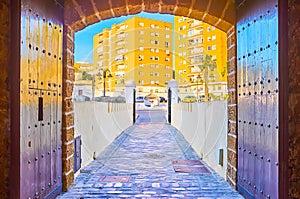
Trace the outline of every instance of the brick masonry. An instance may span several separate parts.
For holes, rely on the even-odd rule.
[[[228,52],[227,57],[228,63],[227,61],[228,67],[228,88],[229,92],[228,107],[228,135],[227,139],[228,139],[227,162],[227,181],[234,187],[236,187],[237,179],[237,145],[238,139],[237,131],[238,133],[237,126],[237,94],[236,90],[237,74],[236,69],[237,71],[236,64],[236,37],[235,26],[227,32],[228,39],[227,37],[227,44]]]
[[[9,8],[10,0],[2,0],[0,3],[0,67],[0,94],[1,92],[0,101],[0,160],[1,164],[0,165],[0,180],[1,178],[0,185],[0,192],[1,198],[8,198],[8,186],[10,158],[10,137],[9,130],[10,132],[9,123],[9,102],[8,79],[9,54],[10,48],[10,20],[9,22],[10,16],[10,12]]]
[[[289,67],[289,100],[288,104],[289,108],[289,125],[288,123],[289,131],[289,172],[288,170],[289,178],[289,198],[300,198],[300,191],[299,187],[300,177],[300,78],[299,80],[300,72],[300,18],[299,14],[300,10],[300,5],[299,1],[289,0],[288,3],[289,4],[288,23],[289,30],[288,33],[289,39],[288,43],[289,47],[288,63]]]
[[[62,137],[63,147],[62,145],[63,157],[63,190],[66,191],[70,186],[73,182],[74,178],[74,173],[73,168],[74,160],[73,156],[74,152],[74,142],[73,144],[74,136],[74,118],[72,97],[74,77],[75,73],[74,66],[74,32],[72,28],[65,26],[64,29],[64,54],[63,87],[64,90],[63,95],[63,113],[62,120],[63,120],[62,124],[63,128]]]

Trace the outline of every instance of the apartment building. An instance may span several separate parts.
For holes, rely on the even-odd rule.
[[[201,85],[205,85],[205,80],[207,79],[209,85],[215,85],[213,86],[209,86],[209,93],[224,96],[226,92],[227,72],[227,38],[225,33],[215,27],[201,21],[184,17],[174,16],[174,52],[176,52],[174,56],[175,64],[175,78],[184,92],[189,93],[196,93],[200,96],[206,93]],[[206,54],[210,56],[212,61],[216,62],[216,70],[207,72],[207,77],[205,77],[203,65]],[[218,88],[221,90],[215,90],[212,88]]]
[[[94,36],[94,63],[96,63],[96,68],[100,71],[105,71],[107,68],[112,75],[112,78],[106,78],[107,84],[107,90],[113,91],[120,89],[124,89],[125,82],[129,80],[135,80],[137,87],[148,85],[153,86],[160,86],[171,80],[172,76],[172,24],[167,22],[138,17],[133,17],[121,23],[112,25],[111,29],[105,29]]]

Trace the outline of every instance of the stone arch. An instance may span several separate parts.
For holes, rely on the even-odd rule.
[[[236,83],[236,44],[235,21],[235,1],[229,0],[188,0],[186,1],[180,0],[110,0],[106,1],[98,0],[67,0],[65,3],[65,11],[64,55],[64,84],[65,92],[63,98],[63,154],[63,189],[65,190],[70,186],[74,179],[73,164],[73,156],[74,122],[74,117],[72,99],[72,94],[74,78],[74,33],[88,26],[106,19],[117,17],[124,15],[136,14],[143,11],[153,13],[170,14],[189,17],[203,21],[216,27],[227,33],[228,75],[228,89],[229,93],[228,106],[228,151],[227,180],[232,186],[236,186],[237,178],[237,106]]]

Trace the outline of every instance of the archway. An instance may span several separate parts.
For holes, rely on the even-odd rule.
[[[73,89],[72,84],[74,81],[74,69],[73,65],[74,61],[74,33],[90,25],[98,22],[107,19],[124,15],[135,14],[143,11],[153,13],[170,14],[188,17],[204,21],[227,33],[228,75],[228,90],[229,94],[228,107],[228,151],[227,180],[232,186],[236,186],[237,178],[237,105],[236,82],[236,46],[235,21],[235,2],[228,0],[219,1],[215,0],[207,1],[149,1],[113,1],[111,0],[107,2],[99,1],[82,2],[78,1],[65,1],[65,28],[67,29],[65,37],[66,42],[64,47],[66,56],[65,57],[65,74],[64,79],[70,81],[65,81],[65,87],[66,91],[70,91]],[[74,128],[72,122],[74,118],[71,98],[72,92],[67,92],[63,101],[63,107],[70,107],[64,112],[65,124],[71,124],[65,127],[65,138],[73,139]],[[67,164],[66,159],[64,165],[68,165],[68,167],[64,167],[65,181],[69,182],[73,180],[72,165]],[[68,160],[71,159],[73,154],[70,153],[67,157]],[[64,143],[70,143],[70,140],[63,140]],[[63,185],[67,188],[68,184]]]

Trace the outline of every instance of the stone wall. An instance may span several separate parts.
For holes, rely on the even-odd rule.
[[[9,103],[8,80],[8,71],[9,61],[10,39],[10,0],[2,0],[0,3],[0,94],[1,92],[0,99],[0,159],[0,163],[1,161],[0,168],[1,172],[0,173],[0,192],[1,198],[8,198],[8,181],[10,158],[10,139],[9,116]]]
[[[228,91],[229,95],[228,104],[228,134],[227,141],[228,139],[227,150],[227,181],[234,187],[236,187],[237,179],[237,141],[238,137],[237,132],[237,95],[236,84],[237,80],[236,55],[236,31],[234,26],[227,33],[227,48],[228,78]]]
[[[289,100],[288,104],[289,108],[289,114],[288,116],[289,122],[288,126],[289,130],[289,168],[289,198],[300,198],[300,191],[299,187],[300,177],[300,77],[300,25],[300,2],[293,0],[289,0],[288,25],[289,30],[288,33],[288,40],[289,53],[288,57],[289,73]]]
[[[63,78],[63,114],[62,118],[63,122],[62,123],[63,127],[62,131],[62,138],[63,146],[62,144],[63,154],[63,191],[66,191],[73,182],[74,178],[74,173],[73,169],[74,157],[73,158],[74,150],[74,110],[72,99],[72,95],[75,78],[74,59],[74,32],[69,26],[64,26],[64,49]]]

